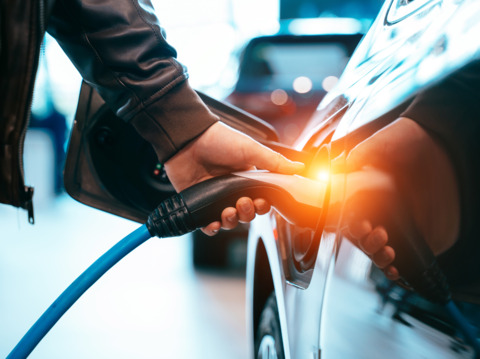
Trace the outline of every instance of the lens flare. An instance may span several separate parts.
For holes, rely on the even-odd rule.
[[[329,170],[325,169],[320,169],[316,174],[317,179],[323,182],[328,182],[330,177],[330,173]]]
[[[271,101],[276,105],[280,106],[285,105],[288,101],[289,98],[287,92],[281,89],[275,89],[271,94]]]
[[[311,91],[313,87],[313,84],[311,79],[305,76],[298,76],[293,82],[293,89],[298,93],[303,94],[307,93]]]
[[[337,83],[339,79],[335,76],[327,76],[322,82],[322,86],[326,92],[330,92],[335,86]]]

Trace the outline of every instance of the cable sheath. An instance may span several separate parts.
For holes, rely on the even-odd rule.
[[[476,329],[473,328],[463,314],[458,308],[456,304],[451,299],[445,306],[447,310],[455,321],[458,326],[458,329],[464,334],[466,342],[471,345],[475,353],[475,358],[480,358],[480,344],[477,338]]]
[[[152,237],[145,224],[126,236],[98,259],[77,278],[55,301],[43,314],[23,337],[7,357],[7,359],[22,359],[27,357],[49,331],[63,315],[96,281],[119,261],[140,245]]]

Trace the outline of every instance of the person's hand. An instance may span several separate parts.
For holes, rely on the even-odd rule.
[[[365,211],[365,204],[368,203],[373,207],[392,198],[401,198],[405,209],[400,220],[406,227],[415,226],[435,254],[442,253],[453,245],[458,236],[460,216],[458,187],[452,164],[444,150],[436,140],[414,121],[406,118],[400,118],[362,142],[351,151],[345,160],[336,160],[333,164],[333,169],[347,174],[346,212],[344,224],[346,236],[354,241],[390,279],[397,279],[401,274],[392,264],[396,254],[388,244],[388,233],[377,219],[368,217],[376,216],[375,211]],[[392,187],[385,192],[385,187],[375,188],[375,178],[386,176],[391,179]],[[362,202],[354,199],[367,185],[370,197]]]
[[[238,171],[252,170],[257,168],[279,173],[290,174],[301,172],[304,168],[304,164],[290,161],[278,153],[273,151],[247,136],[218,121],[199,137],[192,142],[164,164],[168,176],[176,191],[180,191],[206,179]],[[266,214],[270,209],[270,205],[263,199],[242,197],[237,201],[236,208],[228,207],[222,213],[220,221],[212,223],[202,229],[207,235],[212,235],[218,232],[221,227],[225,229],[232,229],[237,226],[239,222],[248,222],[254,219],[256,214]]]
[[[366,166],[360,170],[347,173],[336,173],[331,176],[330,204],[325,229],[327,231],[336,231],[339,227],[342,234],[372,259],[376,266],[383,269],[388,278],[394,280],[398,279],[398,270],[391,265],[395,257],[395,253],[392,247],[388,246],[388,234],[382,221],[394,206],[398,196],[394,178],[389,174],[374,168]],[[392,213],[398,217],[398,213]]]

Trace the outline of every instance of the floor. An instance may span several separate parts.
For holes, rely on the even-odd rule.
[[[191,264],[191,237],[187,236],[168,239],[152,239],[138,248],[118,264],[94,285],[60,320],[28,358],[212,358],[246,358],[247,350],[244,307],[245,297],[245,282],[243,274],[196,271]],[[7,206],[0,206],[0,357],[5,357],[39,316],[72,281],[95,260],[119,240],[136,228],[138,224],[95,210],[75,202],[67,196],[53,197],[49,191],[48,169],[50,165],[49,154],[41,134],[27,137],[27,147],[35,149],[26,158],[27,178],[32,178],[37,190],[35,225],[27,224],[26,212]]]

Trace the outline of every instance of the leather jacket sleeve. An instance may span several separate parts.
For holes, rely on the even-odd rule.
[[[478,225],[480,214],[480,152],[480,142],[478,138],[480,131],[480,61],[474,61],[418,95],[402,116],[410,118],[417,122],[441,144],[451,159],[458,179],[461,204],[461,221],[459,238],[453,247],[438,257],[439,261],[451,283],[458,285],[474,281],[478,282],[480,270],[480,262],[477,257],[480,252],[480,242],[478,238]]]
[[[84,79],[97,90],[118,117],[130,122],[146,140],[152,144],[156,151],[160,161],[164,162],[193,139],[198,136],[216,121],[217,117],[211,113],[188,83],[188,74],[186,68],[177,61],[175,49],[166,42],[165,34],[159,23],[151,3],[147,0],[57,0],[50,17],[48,31],[54,36],[76,67]]]

